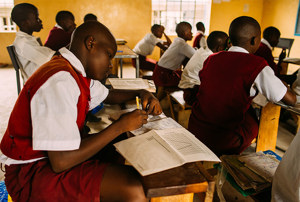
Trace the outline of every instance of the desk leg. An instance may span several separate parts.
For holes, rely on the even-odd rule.
[[[278,129],[279,120],[280,112],[281,107],[272,103],[269,102],[262,110],[260,119],[259,130],[257,139],[257,143],[256,152],[261,151],[270,150],[275,151]]]
[[[120,59],[120,78],[123,78],[123,71],[122,67],[123,65],[123,61],[121,57]]]
[[[150,202],[193,202],[194,193],[191,193],[187,194],[177,195],[171,196],[159,197],[151,198]]]
[[[139,78],[139,57],[137,57],[136,60],[136,78]]]

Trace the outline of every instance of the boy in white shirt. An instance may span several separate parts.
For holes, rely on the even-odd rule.
[[[26,3],[22,3],[15,6],[12,11],[11,16],[12,20],[19,26],[20,30],[16,33],[16,37],[13,43],[15,47],[16,53],[19,60],[21,64],[23,69],[21,69],[22,76],[25,83],[30,76],[34,73],[36,69],[42,65],[50,60],[55,53],[56,52],[48,48],[40,45],[36,37],[32,36],[32,32],[39,32],[43,27],[42,22],[39,17],[38,9],[34,5]]]
[[[146,58],[146,56],[151,55],[153,51],[155,46],[157,46],[161,49],[165,51],[171,43],[171,41],[168,36],[164,33],[164,27],[160,25],[156,24],[154,24],[151,28],[151,33],[148,33],[142,40],[137,43],[133,50],[133,51],[139,55],[139,59],[140,69],[149,70],[153,71],[155,67],[156,61],[152,59]],[[161,39],[163,35],[164,35],[167,40],[167,42],[165,42]],[[137,59],[133,59],[132,63],[135,68],[136,60]]]
[[[176,27],[176,32],[178,36],[173,42],[160,59],[157,64],[153,73],[153,79],[156,86],[177,87],[179,83],[181,74],[182,72],[180,68],[183,62],[186,58],[191,58],[196,50],[186,43],[186,41],[191,40],[193,36],[191,31],[192,27],[188,22],[180,22]]]
[[[193,42],[193,46],[194,48],[198,48],[198,49],[202,47],[202,48],[206,48],[207,46],[204,34],[205,30],[205,27],[203,23],[202,22],[198,22],[196,25],[197,31],[197,33]]]
[[[198,89],[200,84],[199,73],[202,69],[203,68],[203,64],[207,57],[214,53],[224,50],[225,50],[228,37],[228,36],[225,32],[219,31],[214,31],[212,32],[211,32],[207,39],[207,43],[208,47],[206,48],[202,48],[202,47],[196,51],[196,52],[189,61],[186,66],[182,73],[180,82],[178,86],[180,88],[184,89],[184,98],[187,104],[192,105],[193,102]]]

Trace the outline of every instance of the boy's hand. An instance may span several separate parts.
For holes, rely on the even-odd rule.
[[[122,115],[119,119],[118,122],[119,120],[124,128],[124,131],[131,131],[140,128],[142,125],[147,123],[148,114],[143,110],[139,110],[137,109],[133,111]]]
[[[140,95],[142,101],[142,105],[143,109],[148,113],[146,114],[158,115],[162,113],[162,110],[159,101],[153,95],[153,94],[147,91],[142,91],[142,93]]]

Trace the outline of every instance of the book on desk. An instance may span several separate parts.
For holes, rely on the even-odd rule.
[[[149,91],[150,92],[156,92],[156,88],[153,81],[151,80],[144,79],[140,78],[108,78],[106,81],[106,85],[111,85],[112,87],[112,89],[125,90],[137,90],[144,89]]]

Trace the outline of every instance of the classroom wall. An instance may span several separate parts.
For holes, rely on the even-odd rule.
[[[41,37],[42,41],[45,42],[49,32],[55,24],[55,16],[58,11],[63,10],[70,10],[74,15],[76,24],[79,25],[83,22],[84,15],[90,12],[98,16],[99,21],[106,25],[112,32],[116,38],[122,38],[128,41],[128,46],[132,48],[144,35],[150,31],[151,23],[151,0],[133,0],[129,1],[121,0],[113,0],[115,1],[107,0],[90,0],[86,1],[78,0],[67,0],[63,1],[59,0],[15,0],[15,4],[26,2],[33,4],[39,9],[40,17],[43,22],[44,28],[40,33],[34,33],[35,36]],[[15,37],[14,32],[9,34],[0,34],[0,62],[4,62],[11,63],[5,47],[12,43]]]

